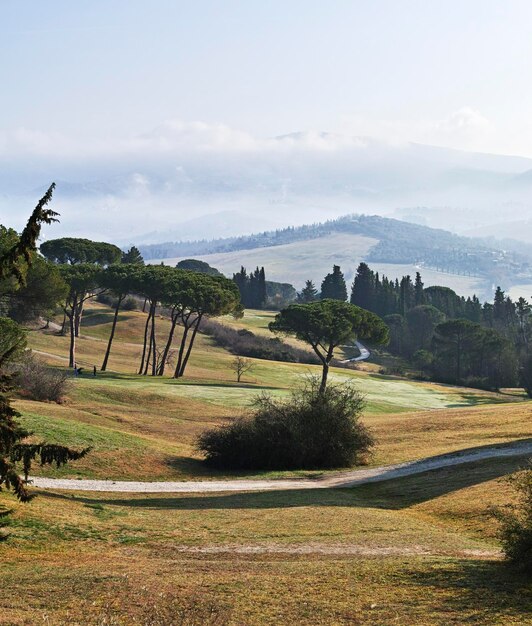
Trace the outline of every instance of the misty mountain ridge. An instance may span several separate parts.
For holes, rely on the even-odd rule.
[[[335,218],[353,212],[391,215],[400,207],[427,207],[424,223],[460,233],[506,221],[508,205],[523,219],[532,218],[532,158],[476,153],[413,143],[391,144],[366,137],[354,137],[322,132],[297,132],[266,140],[253,140],[251,146],[237,137],[209,144],[200,132],[184,134],[165,128],[154,135],[149,135],[121,153],[102,155],[102,159],[80,155],[29,160],[14,158],[4,161],[0,170],[0,213],[19,219],[21,213],[61,170],[55,200],[63,219],[56,229],[59,234],[83,234],[96,238],[117,232],[126,215],[128,236],[147,243],[168,240],[170,232],[177,239],[247,234],[267,228],[284,227]],[[454,212],[452,221],[446,208],[438,214],[438,207],[450,207]],[[508,236],[520,238],[517,229]],[[203,222],[205,229],[203,236],[199,231]]]

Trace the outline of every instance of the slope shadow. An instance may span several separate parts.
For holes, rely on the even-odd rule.
[[[83,317],[82,326],[85,327],[98,326],[104,324],[110,324],[112,321],[114,316],[114,312],[100,311],[91,312],[87,311]],[[132,316],[124,313],[119,313],[118,318],[118,322],[126,321],[132,319]]]
[[[532,624],[532,597],[530,581],[514,571],[504,563],[480,560],[460,560],[454,563],[444,562],[435,562],[430,569],[402,571],[401,576],[405,582],[424,588],[429,599],[431,612],[437,611],[442,624],[448,623],[449,615],[459,614],[462,624],[468,623],[481,625],[504,624]],[[455,589],[458,593],[449,593],[449,589]]]
[[[74,499],[81,502],[138,508],[189,510],[264,509],[292,508],[314,506],[326,506],[376,508],[395,510],[407,508],[413,505],[433,499],[451,492],[504,476],[525,466],[528,456],[490,459],[437,470],[433,470],[413,476],[341,489],[297,489],[277,491],[195,494],[176,494],[143,496],[138,494],[122,494],[115,497],[93,495],[89,497],[78,495],[67,495],[51,492],[43,492],[44,497]]]

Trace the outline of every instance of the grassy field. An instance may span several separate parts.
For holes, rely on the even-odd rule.
[[[346,490],[168,496],[135,496],[44,493],[30,506],[14,505],[10,541],[2,547],[1,585],[4,590],[2,618],[16,624],[290,624],[414,624],[422,626],[471,623],[488,625],[528,624],[532,616],[531,587],[500,563],[492,520],[485,513],[488,505],[507,501],[498,477],[518,467],[518,460],[478,464],[362,488]]]
[[[413,624],[424,626],[455,624],[516,625],[532,623],[532,588],[501,562],[490,506],[511,502],[511,495],[502,477],[527,463],[525,457],[484,461],[352,489],[225,494],[144,495],[43,492],[29,505],[18,504],[10,494],[0,494],[0,503],[14,510],[9,522],[10,540],[0,545],[1,624],[103,625],[240,624]],[[132,311],[122,316],[108,374],[72,379],[65,404],[42,403],[19,398],[15,404],[38,438],[94,448],[88,457],[61,470],[42,470],[46,475],[148,480],[225,477],[205,469],[193,444],[203,429],[244,412],[255,395],[263,390],[282,396],[313,367],[256,360],[254,371],[238,385],[229,366],[233,357],[201,335],[185,380],[136,376],[144,317]],[[369,372],[334,369],[334,380],[352,380],[368,398],[364,419],[379,440],[370,464],[378,465],[531,437],[530,405],[517,394],[496,394],[392,378]],[[88,368],[101,362],[110,321],[111,310],[99,305],[89,308],[79,343],[79,361]],[[63,366],[68,344],[53,332],[32,331],[28,341],[50,363]],[[237,323],[262,333],[272,314],[252,312]],[[167,322],[160,319],[161,339]]]
[[[317,239],[298,242],[276,246],[205,255],[197,257],[229,276],[238,271],[243,264],[248,270],[264,266],[268,280],[291,283],[298,289],[303,287],[307,279],[311,279],[319,285],[325,275],[331,271],[333,264],[341,265],[347,279],[352,278],[358,265],[365,257],[378,240],[359,235],[334,233]],[[164,264],[175,265],[180,258],[163,259]],[[160,259],[153,262],[161,263]]]
[[[366,258],[371,249],[379,241],[360,235],[334,233],[317,239],[276,246],[205,255],[197,257],[229,276],[238,271],[243,264],[248,270],[264,266],[268,280],[292,283],[298,290],[303,287],[307,279],[313,280],[318,288],[325,275],[331,271],[333,264],[340,265],[346,280],[350,284],[354,277],[358,264]],[[415,271],[420,271],[426,286],[435,285],[448,286],[461,295],[484,294],[488,286],[483,279],[476,277],[469,277],[416,267],[410,264],[388,264],[368,261],[372,269],[393,279],[408,275],[415,276]],[[174,265],[181,259],[176,257],[162,260],[165,264]],[[153,263],[160,263],[162,259],[155,259]]]
[[[230,367],[233,355],[213,346],[209,338],[200,335],[190,362],[189,373],[184,379],[143,377],[134,373],[141,349],[138,338],[142,336],[144,315],[134,312],[125,313],[118,326],[117,337],[110,362],[113,371],[91,377],[91,363],[100,363],[110,323],[110,310],[97,304],[88,310],[78,348],[78,362],[86,366],[87,374],[71,380],[66,402],[60,405],[19,399],[16,405],[23,415],[22,422],[35,433],[35,437],[80,446],[93,446],[93,452],[82,461],[58,470],[45,470],[53,475],[106,478],[177,479],[208,475],[195,449],[196,438],[204,429],[247,411],[257,395],[264,392],[283,397],[308,375],[319,372],[317,366],[254,360],[254,369],[238,384]],[[472,446],[494,444],[526,436],[529,417],[528,403],[514,402],[515,397],[429,383],[419,383],[362,371],[332,369],[331,380],[337,382],[352,381],[366,398],[365,421],[372,429],[379,443],[368,463],[375,465],[404,461]],[[31,332],[29,343],[51,363],[64,364],[68,340],[52,332]],[[225,322],[264,332],[273,313],[252,312],[241,320]],[[160,341],[167,327],[167,320],[159,319]],[[496,418],[504,404],[504,421]]]

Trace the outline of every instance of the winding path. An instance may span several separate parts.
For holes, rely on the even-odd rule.
[[[151,482],[45,478],[37,477],[31,479],[33,486],[43,489],[52,489],[99,492],[144,493],[197,493],[312,489],[347,488],[362,484],[382,481],[404,477],[442,468],[493,458],[532,456],[532,438],[520,441],[478,448],[471,448],[457,452],[414,461],[368,469],[355,470],[331,475],[316,479],[280,479],[258,480],[242,479],[209,481]]]
[[[355,341],[355,345],[360,352],[359,356],[352,358],[346,359],[339,362],[341,363],[360,362],[368,359],[371,355],[370,351],[359,341]],[[342,346],[345,347],[352,347],[350,346]]]

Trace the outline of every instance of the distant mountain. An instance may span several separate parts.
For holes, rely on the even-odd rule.
[[[40,193],[53,179],[58,182],[55,201],[63,218],[55,230],[56,235],[77,234],[98,238],[116,233],[115,239],[123,241],[127,237],[146,242],[247,234],[268,228],[284,227],[331,219],[353,212],[388,216],[398,209],[417,207],[415,220],[459,233],[479,227],[491,226],[511,218],[532,219],[532,160],[520,157],[473,153],[411,143],[396,145],[368,138],[316,132],[299,132],[268,139],[258,139],[237,133],[211,137],[206,130],[190,128],[184,131],[165,127],[101,156],[92,153],[16,158],[0,161],[0,218],[18,227]]]
[[[275,228],[275,223],[267,219],[256,218],[236,210],[227,210],[209,215],[203,215],[180,223],[179,226],[165,231],[157,230],[138,236],[133,243],[128,237],[118,243],[123,244],[132,243],[145,245],[159,242],[165,239],[187,240],[204,239],[211,239],[231,236],[235,231],[235,226],[239,233],[253,233],[258,228]]]

